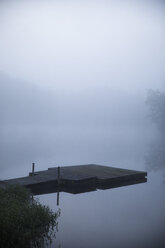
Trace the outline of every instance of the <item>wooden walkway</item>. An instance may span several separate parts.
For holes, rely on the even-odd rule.
[[[5,180],[1,183],[12,185],[19,184],[28,188],[30,188],[33,193],[37,195],[42,194],[54,192],[61,192],[61,191],[73,193],[79,193],[101,189],[105,189],[117,187],[139,183],[146,182],[147,172],[131,170],[124,169],[105,166],[98,165],[94,164],[87,164],[89,165],[84,165],[70,166],[60,167],[60,177],[58,177],[58,167],[48,168],[48,170],[40,171],[34,173],[34,175],[30,174],[29,176],[20,178]]]

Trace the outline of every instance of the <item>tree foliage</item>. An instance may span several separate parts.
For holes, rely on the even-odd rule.
[[[156,122],[156,124],[160,130],[165,130],[165,93],[158,90],[151,90],[151,88],[148,92],[147,98],[146,102],[149,107],[150,114],[150,117],[155,124]]]
[[[60,213],[58,212],[54,213],[48,206],[41,205],[38,201],[33,199],[29,191],[23,187],[19,186],[11,186],[4,189],[0,188],[0,247],[3,248],[30,248],[34,247],[37,248],[44,247],[45,244],[51,243],[54,236],[57,230],[57,219]]]

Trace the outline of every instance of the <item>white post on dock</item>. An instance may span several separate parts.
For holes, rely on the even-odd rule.
[[[35,163],[33,161],[32,166],[32,176],[34,176]]]

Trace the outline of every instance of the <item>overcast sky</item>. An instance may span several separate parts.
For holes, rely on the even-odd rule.
[[[116,160],[120,149],[120,159],[124,162],[124,154],[128,155],[133,139],[137,153],[137,144],[134,140],[139,139],[141,150],[144,144],[146,132],[149,128],[145,118],[146,112],[145,104],[146,90],[152,89],[164,90],[165,76],[164,70],[165,52],[165,17],[164,12],[165,8],[164,1],[128,1],[111,0],[107,1],[70,1],[36,0],[30,1],[16,0],[0,0],[0,103],[1,125],[1,166],[5,168],[11,165],[15,166],[31,164],[33,160],[40,162],[43,157],[46,168],[49,161],[58,161],[66,164],[73,163],[92,162],[109,163]],[[124,142],[128,142],[128,150]]]
[[[164,1],[128,1],[100,1],[96,0],[82,1],[50,1],[37,0],[31,1],[20,1],[0,0],[0,31],[1,35],[0,42],[0,67],[1,71],[17,79],[36,84],[43,87],[54,89],[60,88],[69,89],[77,89],[93,87],[100,84],[102,88],[106,85],[111,88],[130,90],[137,90],[148,88],[163,88],[164,78],[165,41],[164,43],[165,29]]]

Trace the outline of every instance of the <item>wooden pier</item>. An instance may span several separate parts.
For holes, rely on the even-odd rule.
[[[32,173],[29,173],[29,176],[20,178],[6,180],[2,181],[2,185],[14,185],[18,184],[26,187],[31,189],[32,193],[36,195],[49,193],[56,192],[67,192],[76,194],[77,193],[92,191],[99,189],[105,189],[123,186],[145,182],[147,181],[146,177],[148,172],[140,171],[130,170],[112,167],[93,164],[89,164],[87,165],[68,166],[62,167],[58,167],[48,168],[48,170],[34,172],[34,166]]]

